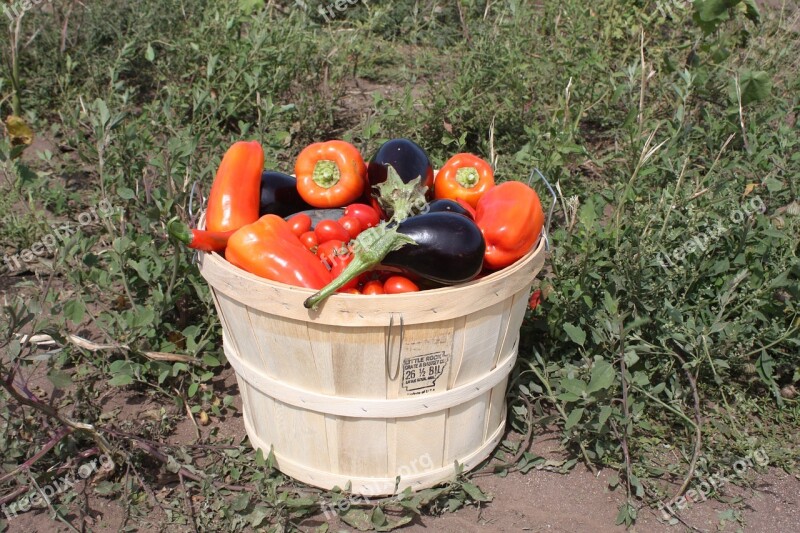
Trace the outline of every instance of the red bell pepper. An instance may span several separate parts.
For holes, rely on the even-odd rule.
[[[296,286],[317,289],[325,287],[332,279],[331,274],[318,258],[305,247],[293,232],[288,222],[275,215],[265,215],[253,223],[243,227],[230,237],[225,253],[226,259],[235,266],[259,276],[275,281]]]
[[[436,199],[443,199],[462,200],[474,208],[483,194],[495,185],[493,168],[486,161],[472,154],[466,153],[461,153],[451,157],[439,171],[435,179],[434,187]]]
[[[539,197],[533,189],[521,182],[506,182],[489,189],[484,193],[477,204],[475,221],[483,234],[486,242],[486,249],[484,257],[484,265],[491,270],[497,270],[512,264],[529,252],[539,239],[544,223],[544,215]]]
[[[299,154],[295,166],[295,173],[297,177],[297,190],[305,202],[319,208],[333,208],[342,207],[357,200],[364,192],[367,182],[367,173],[366,166],[358,149],[349,143],[339,140],[334,140],[322,143],[315,143],[308,146]]]

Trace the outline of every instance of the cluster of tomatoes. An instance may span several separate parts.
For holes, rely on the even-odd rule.
[[[380,224],[381,219],[377,211],[371,206],[357,203],[346,206],[343,216],[337,220],[323,219],[312,228],[313,220],[307,213],[300,213],[290,216],[288,220],[291,230],[308,250],[316,255],[323,264],[330,270],[332,277],[337,277],[350,263],[354,257],[351,243],[362,231]],[[378,270],[365,273],[351,280],[338,291],[343,293],[372,295],[405,293],[420,291],[419,286],[406,276],[391,272]]]

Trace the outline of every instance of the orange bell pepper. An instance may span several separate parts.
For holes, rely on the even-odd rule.
[[[512,264],[529,252],[538,241],[544,222],[544,213],[538,196],[534,190],[524,183],[516,182],[505,182],[488,190],[477,203],[475,222],[483,233],[486,244],[484,265],[491,270],[497,270]]]
[[[461,153],[454,156],[445,163],[436,176],[434,184],[434,195],[436,199],[463,200],[474,208],[483,194],[495,185],[493,170],[487,162],[477,156],[467,153]]]
[[[299,154],[295,166],[295,173],[297,180],[297,190],[305,202],[317,208],[338,208],[349,204],[360,198],[367,184],[367,169],[363,159],[357,148],[349,143],[339,140],[333,140],[322,143],[315,143],[308,146]]]
[[[247,224],[254,222],[259,218],[261,179],[264,163],[264,151],[257,141],[247,142],[241,141],[233,144],[224,155],[209,193],[206,217],[206,230],[214,232],[224,232],[236,230]]]
[[[306,288],[321,289],[332,281],[331,274],[318,258],[305,247],[293,232],[288,222],[276,215],[268,214],[254,222],[241,228],[230,237],[225,252],[226,259],[232,264],[258,276],[282,283]]]

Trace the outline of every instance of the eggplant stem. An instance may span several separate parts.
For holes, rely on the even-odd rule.
[[[315,165],[312,178],[315,183],[319,186],[326,189],[331,188],[339,182],[340,178],[340,171],[336,163],[330,160],[320,160]]]

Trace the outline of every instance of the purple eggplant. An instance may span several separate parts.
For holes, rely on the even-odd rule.
[[[261,178],[260,202],[259,217],[268,214],[273,214],[284,217],[303,211],[316,209],[304,201],[297,190],[295,178],[277,171],[263,171]]]

